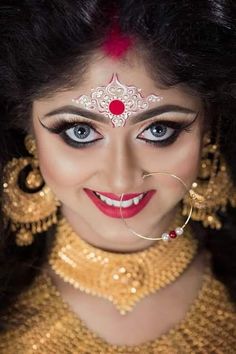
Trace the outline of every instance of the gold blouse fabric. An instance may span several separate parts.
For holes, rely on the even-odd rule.
[[[229,300],[225,287],[214,278],[209,267],[205,271],[202,284],[197,297],[190,307],[182,321],[164,335],[155,340],[136,346],[116,346],[108,343],[90,330],[86,326],[64,301],[52,283],[50,278],[43,274],[37,277],[29,290],[22,294],[18,300],[5,315],[2,319],[5,323],[6,331],[0,335],[0,354],[102,354],[121,353],[126,354],[131,353],[152,354],[156,353],[169,354],[236,354],[236,324],[235,307]]]

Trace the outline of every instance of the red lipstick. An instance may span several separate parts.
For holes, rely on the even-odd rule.
[[[92,201],[98,209],[106,215],[115,218],[121,218],[120,210],[120,206],[109,205],[104,201],[100,199],[100,198],[96,193],[102,196],[113,200],[119,202],[120,200],[120,196],[111,193],[97,192],[91,190],[86,188],[84,190],[87,195]],[[156,192],[155,190],[151,190],[143,193],[138,193],[126,194],[123,196],[122,201],[128,201],[134,198],[141,197],[143,198],[139,200],[136,206],[133,202],[131,206],[122,207],[122,214],[124,218],[128,218],[132,217],[141,212],[151,199]]]

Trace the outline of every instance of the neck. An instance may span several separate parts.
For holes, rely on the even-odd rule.
[[[141,251],[153,245],[157,241],[145,240],[137,237],[131,234],[131,232],[124,227],[121,220],[118,221],[120,227],[122,231],[118,231],[119,236],[118,238],[114,229],[116,228],[107,227],[107,233],[99,233],[99,228],[96,230],[92,227],[84,220],[78,216],[75,212],[63,205],[61,209],[62,216],[66,218],[74,231],[86,242],[91,245],[100,249],[112,252],[128,253]],[[160,235],[164,232],[170,228],[176,218],[178,208],[173,208],[170,212],[165,215],[158,220],[156,225],[154,231],[148,232],[144,232],[145,234],[150,233],[148,234]],[[117,220],[114,220],[114,225],[117,225]]]

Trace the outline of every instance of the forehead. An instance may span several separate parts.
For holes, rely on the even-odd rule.
[[[150,73],[147,72],[146,67],[142,59],[133,53],[129,53],[126,57],[120,60],[114,60],[109,57],[101,55],[101,56],[98,55],[92,58],[87,71],[84,78],[83,86],[88,89],[91,88],[91,82],[95,86],[99,86],[99,83],[108,84],[110,81],[113,74],[117,73],[121,82],[128,84],[129,81],[131,84],[141,88],[145,92],[146,88],[148,91],[152,86],[153,90],[157,84],[152,80]]]
[[[189,90],[182,86],[167,88],[162,85],[157,80],[153,80],[154,75],[152,75],[151,68],[148,69],[141,57],[134,53],[130,53],[121,60],[113,60],[112,58],[105,56],[103,52],[97,52],[91,59],[83,76],[77,80],[77,84],[71,89],[57,92],[49,98],[42,99],[34,103],[34,107],[37,109],[43,105],[47,110],[59,104],[67,104],[80,95],[89,95],[92,89],[95,89],[101,86],[107,86],[111,81],[114,74],[117,74],[121,83],[128,86],[131,85],[141,90],[143,96],[147,96],[153,94],[163,97],[165,103],[172,103],[181,104],[189,107],[201,104],[200,99],[191,93]]]

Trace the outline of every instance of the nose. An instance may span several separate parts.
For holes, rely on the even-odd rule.
[[[144,171],[142,168],[140,160],[133,149],[126,144],[121,143],[112,147],[109,152],[109,156],[104,163],[104,176],[106,183],[107,187],[112,193],[117,194],[137,192],[141,192],[144,181],[143,177]]]

